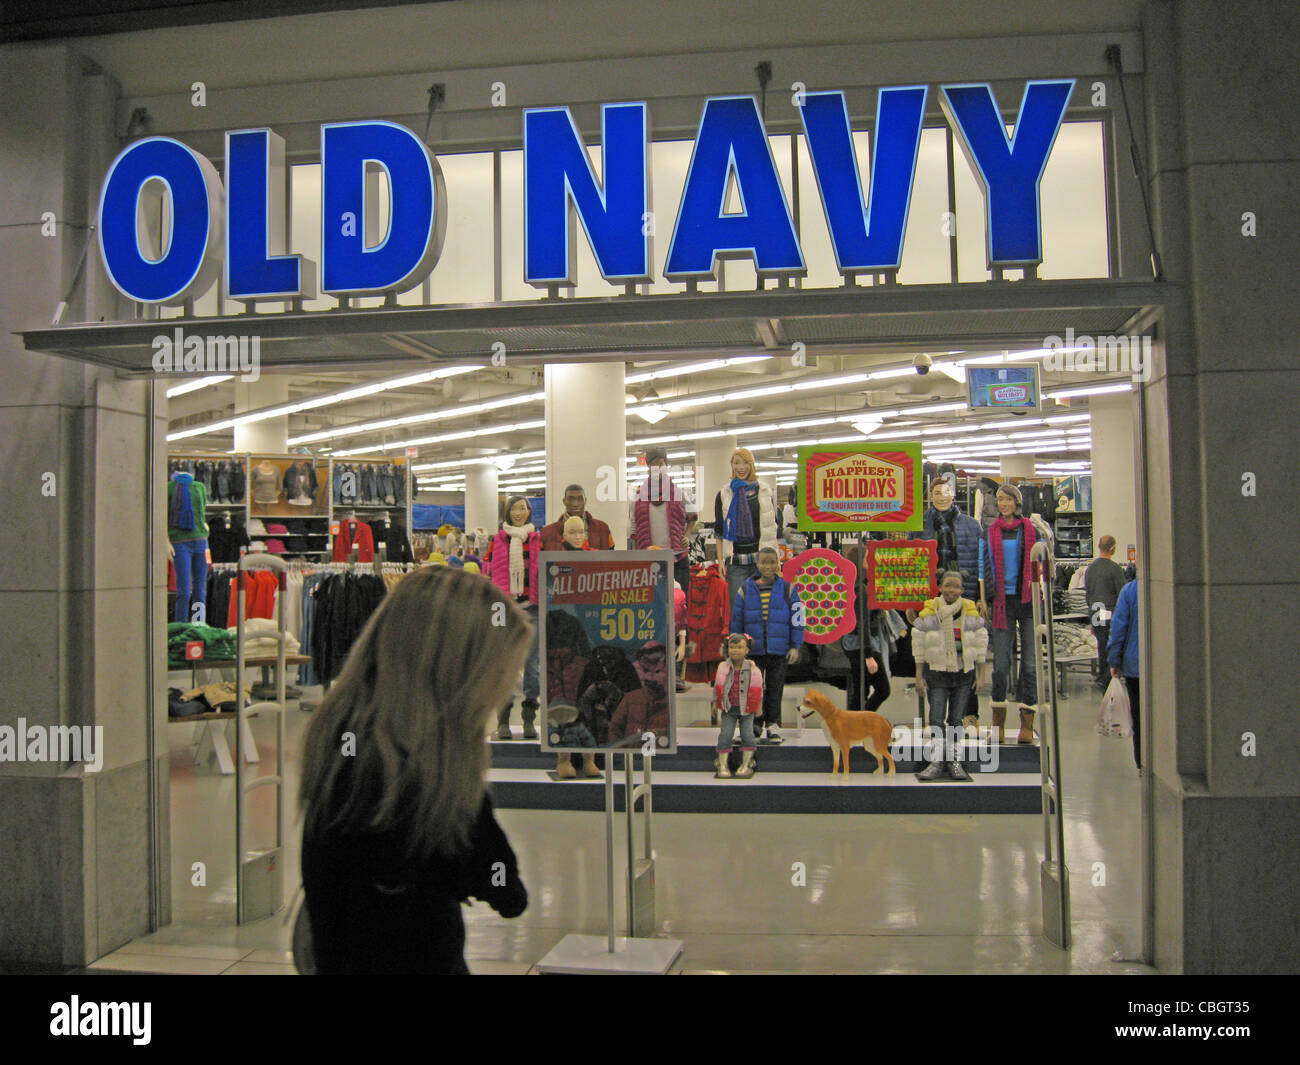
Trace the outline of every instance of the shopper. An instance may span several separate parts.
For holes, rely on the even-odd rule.
[[[523,496],[510,496],[506,505],[506,518],[497,534],[491,539],[483,559],[494,584],[523,608],[530,620],[536,623],[538,606],[538,555],[540,551],[540,537],[531,521],[531,506]],[[538,739],[534,724],[539,704],[539,675],[537,631],[534,627],[534,641],[526,661],[523,680],[523,700],[521,712],[524,739]],[[512,699],[505,703],[498,715],[497,739],[513,740],[510,721],[513,704]]]
[[[715,530],[719,543],[719,558],[725,570],[730,597],[733,601],[745,581],[757,573],[757,553],[760,547],[777,548],[777,523],[775,506],[771,489],[758,480],[752,453],[744,448],[737,448],[731,459],[731,481],[718,492],[715,498]]]
[[[206,522],[206,492],[203,484],[195,481],[191,473],[179,471],[173,473],[167,484],[168,508],[168,538],[174,553],[173,563],[176,577],[176,597],[173,616],[173,622],[206,624],[205,601],[207,577],[208,526]],[[224,625],[224,620],[217,620],[217,626]]]
[[[940,595],[924,605],[913,628],[912,652],[916,665],[916,686],[920,694],[929,698],[928,720],[932,733],[937,729],[943,737],[942,751],[918,777],[925,781],[937,780],[946,772],[953,780],[970,780],[956,754],[956,732],[966,721],[966,704],[971,697],[975,670],[987,651],[988,633],[974,601],[963,597],[963,575],[956,571],[943,572],[939,582]]]
[[[892,691],[884,650],[887,638],[884,632],[882,611],[869,609],[869,602],[865,550],[859,545],[853,545],[844,554],[856,568],[856,617],[863,620],[842,638],[842,647],[848,663],[846,708],[852,710],[877,711],[888,699]],[[859,631],[865,627],[866,643],[866,659],[864,664]],[[869,694],[862,692],[863,683]]]
[[[797,662],[805,634],[803,612],[798,590],[778,576],[779,558],[775,548],[765,547],[758,552],[758,575],[747,580],[735,598],[731,612],[730,634],[752,633],[753,650],[750,657],[759,667],[764,678],[762,713],[755,725],[755,738],[760,742],[781,743],[780,727],[781,707],[787,666]]]
[[[513,852],[495,818],[484,784],[489,758],[483,736],[492,714],[516,682],[533,637],[526,613],[486,580],[443,567],[415,570],[392,589],[353,647],[342,672],[311,721],[305,737],[300,798],[304,811],[302,874],[317,971],[326,974],[466,974],[461,902],[471,897],[486,901],[505,918],[520,915],[528,901]]]
[[[548,551],[562,550],[562,542],[564,538],[564,523],[568,518],[576,516],[581,517],[587,530],[587,539],[591,550],[614,550],[614,544],[609,527],[606,523],[595,518],[586,511],[586,498],[583,486],[571,483],[565,490],[563,499],[565,510],[555,521],[543,527],[540,531],[541,549]]]
[[[729,636],[726,646],[726,657],[717,670],[714,681],[714,708],[720,715],[720,730],[717,742],[715,762],[717,778],[729,778],[728,757],[734,746],[734,738],[739,727],[742,761],[735,774],[737,778],[752,778],[755,747],[754,720],[762,713],[764,680],[761,669],[747,657],[753,648],[753,640],[745,634],[736,633]]]
[[[1111,676],[1124,679],[1129,694],[1132,722],[1132,738],[1135,763],[1141,770],[1140,721],[1140,663],[1137,606],[1138,583],[1134,580],[1127,583],[1119,594],[1110,628],[1108,647],[1108,658]]]
[[[1113,559],[1117,545],[1115,537],[1108,534],[1098,540],[1099,557],[1087,566],[1084,579],[1087,606],[1097,643],[1098,657],[1095,683],[1098,689],[1104,692],[1110,677],[1107,649],[1112,618],[1118,598],[1126,582],[1124,571]]]
[[[1019,664],[1017,680],[1020,723],[1018,743],[1031,745],[1034,741],[1033,725],[1037,698],[1037,688],[1032,609],[1032,567],[1030,556],[1038,537],[1031,520],[1023,515],[1021,492],[1014,486],[1007,482],[999,487],[995,498],[999,516],[989,527],[983,544],[986,600],[984,613],[991,621],[994,661],[992,711],[994,740],[999,742],[1004,730],[1008,705],[1009,674],[1013,643],[1019,634]]]

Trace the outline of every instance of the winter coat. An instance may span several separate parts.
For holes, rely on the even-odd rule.
[[[777,548],[777,520],[775,503],[771,489],[761,480],[758,484],[758,513],[755,528],[758,540],[758,549],[765,547]],[[726,517],[729,511],[733,492],[729,482],[724,485],[715,498],[715,525],[720,558],[724,560],[730,559],[734,553],[735,544],[723,538]]]
[[[625,694],[614,714],[609,727],[609,742],[616,746],[640,746],[643,733],[647,731],[666,736],[668,729],[667,693],[661,689],[657,694],[648,686],[644,685]]]
[[[574,652],[572,648],[565,646],[558,646],[547,650],[547,683],[546,692],[548,704],[561,703],[576,706],[581,691],[580,682],[589,664],[589,659]]]
[[[790,649],[802,646],[805,633],[803,623],[796,624],[794,605],[800,602],[799,590],[776,576],[771,589],[767,621],[762,616],[761,589],[756,579],[750,577],[736,596],[731,611],[730,633],[747,633],[754,641],[752,653],[758,655],[785,655]]]
[[[741,714],[758,714],[762,712],[764,682],[762,671],[751,661],[747,660],[742,664],[749,674],[748,680],[741,679],[741,698],[744,700],[740,707]],[[714,680],[714,705],[723,713],[729,712],[730,688],[734,680],[733,667],[730,659],[725,659],[718,668]]]
[[[613,550],[614,546],[611,532],[607,524],[586,512],[582,515],[587,523],[587,542],[590,550]],[[565,514],[558,519],[540,530],[541,549],[545,551],[559,551],[564,549],[563,526],[569,515]]]
[[[510,535],[502,529],[491,539],[485,559],[489,567],[489,572],[494,584],[505,594],[512,597],[510,591]],[[526,565],[527,569],[526,578],[530,604],[537,604],[539,600],[538,583],[538,554],[542,550],[540,534],[535,529],[525,540],[527,554]]]
[[[979,617],[975,602],[962,597],[957,617],[962,621],[962,661],[957,669],[950,668],[955,664],[948,659],[948,648],[938,611],[943,598],[937,597],[926,602],[919,614],[913,630],[912,653],[915,662],[926,662],[931,669],[940,672],[969,672],[984,660],[988,648],[989,636],[984,620]]]
[[[963,573],[963,597],[978,601],[980,596],[979,583],[984,578],[980,523],[965,513],[954,503],[951,509],[956,510],[958,515],[954,523],[954,535],[958,559],[958,566]],[[926,507],[923,518],[923,528],[921,532],[911,534],[911,539],[937,540],[936,525],[937,511],[932,507]]]
[[[353,520],[339,520],[339,534],[334,538],[333,555],[333,562],[346,562],[354,545],[358,550],[358,562],[371,562],[375,559],[373,534],[368,524]]]
[[[1125,677],[1140,677],[1140,664],[1137,605],[1137,583],[1134,579],[1125,585],[1120,593],[1110,625],[1107,649],[1108,664],[1113,668],[1120,668]]]
[[[650,513],[653,506],[665,507],[670,545],[659,545],[671,547],[676,561],[687,555],[685,536],[685,503],[680,488],[665,475],[664,479],[667,483],[666,496],[662,503],[651,502],[650,483],[649,478],[638,487],[630,508],[630,538],[635,548],[641,550],[649,549],[652,545]]]
[[[687,657],[690,663],[709,663],[718,661],[721,656],[718,649],[729,630],[730,607],[728,583],[715,570],[704,567],[692,568],[690,583],[687,592],[687,625],[688,641],[695,645],[695,651]]]

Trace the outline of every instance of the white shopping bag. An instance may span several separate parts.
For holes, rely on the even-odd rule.
[[[1102,699],[1098,719],[1097,732],[1101,735],[1128,739],[1132,734],[1132,718],[1130,701],[1126,684],[1121,678],[1113,677]]]

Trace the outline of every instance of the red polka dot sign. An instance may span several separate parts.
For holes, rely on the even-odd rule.
[[[857,623],[853,592],[855,574],[853,564],[835,552],[822,548],[813,548],[799,554],[784,564],[782,578],[797,589],[805,614],[805,641],[816,644],[828,643],[853,630]]]

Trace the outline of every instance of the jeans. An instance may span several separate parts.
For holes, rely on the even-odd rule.
[[[752,655],[752,660],[762,673],[764,682],[763,705],[761,719],[765,724],[779,726],[781,715],[781,704],[788,663],[784,654],[777,655]]]
[[[726,571],[729,593],[729,602],[734,606],[735,599],[747,580],[758,575],[757,564],[734,564],[727,562]]]
[[[1096,683],[1102,687],[1108,686],[1110,678],[1110,670],[1107,659],[1107,651],[1110,625],[1093,625],[1092,630],[1096,637],[1098,653],[1096,676]]]
[[[520,604],[534,627],[534,636],[524,665],[522,719],[526,724],[534,720],[539,704],[540,683],[539,678],[539,644],[540,630],[538,626],[538,607],[535,603]],[[498,725],[508,725],[513,705],[513,699],[498,712]]]
[[[846,708],[850,710],[859,710],[876,711],[889,697],[891,690],[890,682],[883,657],[877,650],[869,649],[867,657],[877,663],[876,673],[865,672],[865,685],[870,693],[863,705],[862,694],[859,690],[859,673],[861,658],[861,653],[858,648],[844,650],[849,666]]]
[[[1139,678],[1126,676],[1125,681],[1129,696],[1132,721],[1132,737],[1134,756],[1137,768],[1141,770],[1140,721],[1140,687]]]
[[[192,602],[202,607],[205,603],[207,570],[206,554],[208,546],[206,539],[175,542],[173,546],[175,555],[174,566],[176,575],[177,597],[175,602],[173,620],[182,623],[196,622],[209,624],[204,609],[197,618],[191,616]],[[225,628],[225,619],[217,619],[217,627]]]
[[[724,753],[732,749],[736,727],[740,730],[742,750],[754,750],[756,743],[754,731],[754,714],[727,711],[720,716],[720,730],[716,748],[719,753]]]
[[[1020,647],[1017,686],[1017,698],[1022,705],[1033,708],[1037,703],[1037,692],[1035,650],[1033,631],[1032,603],[1022,603],[1016,596],[1006,596],[1005,601],[1007,627],[1003,629],[993,628],[994,668],[992,684],[992,702],[1005,703],[1008,697],[1008,677],[1012,651],[1012,641],[1018,627]]]

